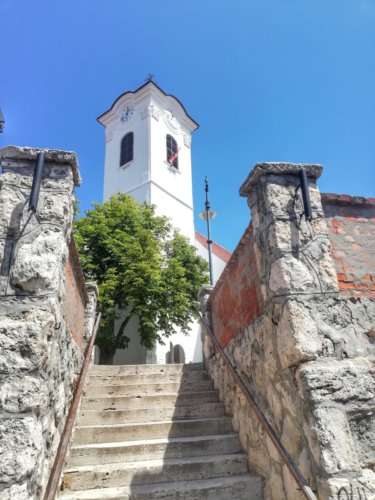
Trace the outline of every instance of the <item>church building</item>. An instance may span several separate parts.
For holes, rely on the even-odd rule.
[[[160,87],[150,80],[135,91],[127,91],[116,99],[109,110],[97,118],[105,128],[106,147],[105,153],[104,190],[103,197],[107,202],[111,195],[120,192],[130,195],[139,203],[147,202],[154,205],[156,214],[169,217],[173,226],[195,246],[199,255],[208,261],[207,238],[195,230],[192,187],[192,167],[191,156],[192,134],[199,126],[176,97],[165,93]],[[197,362],[202,360],[202,349],[199,324],[192,320],[191,335],[177,334],[167,339],[165,345],[158,345],[154,351],[148,351],[139,343],[136,318],[131,319],[125,333],[131,340],[128,349],[117,352],[113,363],[120,364],[182,362]],[[212,244],[214,282],[217,281],[231,254],[217,243]]]

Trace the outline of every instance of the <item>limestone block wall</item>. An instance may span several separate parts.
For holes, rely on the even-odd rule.
[[[71,230],[73,215],[73,190],[80,182],[76,156],[70,152],[45,150],[46,160],[37,213],[28,212],[28,204],[37,150],[32,148],[7,147],[0,150],[2,172],[0,176],[0,418],[0,499],[38,499],[42,496],[59,441],[82,362],[86,339],[91,331],[95,310],[96,292],[92,286],[86,287],[81,278],[75,257],[72,253]]]
[[[256,165],[241,188],[241,195],[247,197],[252,215],[252,235],[242,240],[229,261],[228,268],[211,293],[205,308],[211,312],[211,323],[238,372],[248,385],[290,455],[320,499],[375,499],[374,447],[375,439],[374,347],[370,341],[375,323],[375,300],[370,297],[353,297],[340,293],[334,259],[331,250],[331,239],[316,182],[322,171],[322,166],[266,163]],[[220,356],[209,347],[209,340],[205,337],[204,344],[207,367],[239,432],[242,445],[248,453],[251,467],[265,478],[265,498],[274,500],[303,498],[288,470],[222,363]],[[303,210],[298,172],[304,167],[309,177],[313,219],[308,223],[302,215]],[[242,271],[251,277],[258,276],[251,301],[242,300],[245,278],[230,271],[238,267],[245,254],[255,256]],[[260,314],[250,314],[246,309],[254,310],[255,297],[262,296]],[[230,318],[231,310],[241,318],[250,317],[249,323]],[[229,341],[223,332],[227,327],[231,333]]]

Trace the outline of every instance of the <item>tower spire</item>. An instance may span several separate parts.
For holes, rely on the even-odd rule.
[[[146,82],[150,82],[154,80],[152,79],[156,76],[151,73],[147,73],[149,74],[147,75],[145,80]]]

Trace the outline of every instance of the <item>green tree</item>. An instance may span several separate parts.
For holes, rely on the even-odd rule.
[[[96,281],[99,287],[99,306],[102,313],[102,318],[96,342],[100,349],[100,363],[112,364],[116,349],[127,347],[130,340],[126,335],[126,327],[133,316],[138,317],[140,341],[147,349],[151,349],[159,342],[175,333],[177,326],[184,334],[189,334],[189,324],[197,306],[197,294],[200,287],[207,282],[207,263],[197,255],[194,247],[172,227],[166,217],[155,216],[153,207],[146,204],[139,205],[130,196],[118,194],[111,197],[110,201],[102,204],[94,204],[94,209],[87,212],[85,216],[76,221],[74,233],[84,272],[87,277]],[[115,320],[121,316],[123,320],[115,332]]]

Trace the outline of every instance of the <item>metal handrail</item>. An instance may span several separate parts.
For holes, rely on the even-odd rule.
[[[73,399],[65,424],[63,432],[61,436],[59,445],[51,471],[49,479],[44,496],[44,500],[55,500],[61,477],[62,472],[65,462],[67,452],[80,400],[85,383],[92,354],[94,344],[101,316],[101,312],[97,316],[91,337],[86,349],[82,367]]]
[[[295,463],[293,461],[258,404],[254,396],[237,373],[230,360],[212,331],[202,314],[198,312],[199,316],[216,348],[222,357],[234,380],[242,391],[259,421],[292,475],[299,487],[303,495],[310,500],[317,500],[317,497],[310,487]]]

